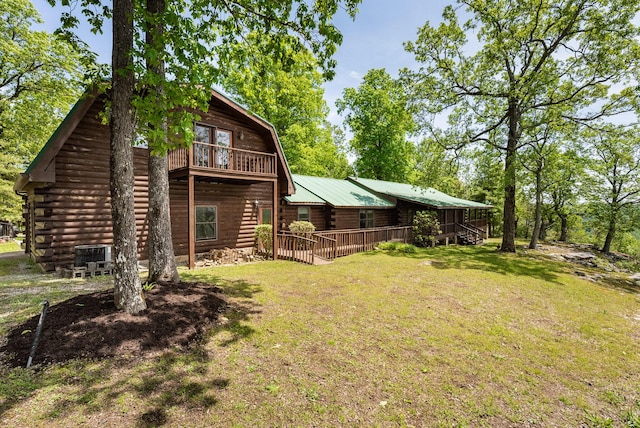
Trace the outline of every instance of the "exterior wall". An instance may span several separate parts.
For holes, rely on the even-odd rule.
[[[28,250],[34,260],[46,270],[52,270],[57,266],[73,265],[75,256],[74,247],[78,245],[93,244],[112,244],[109,178],[109,131],[107,126],[103,125],[97,116],[102,108],[102,103],[96,102],[60,150],[55,160],[56,182],[45,187],[35,188],[28,198],[33,229],[31,244]],[[143,149],[134,149],[134,168],[136,172],[135,189],[135,209],[139,251],[146,258],[147,171],[147,151]]]
[[[331,215],[331,229],[339,230],[344,229],[356,229],[360,228],[360,209],[354,208],[337,208],[332,210]],[[397,225],[397,212],[393,209],[374,209],[374,227],[378,227],[393,226]]]
[[[327,211],[327,207],[323,206],[308,206],[310,209],[310,221],[315,227],[317,231],[328,230]],[[280,224],[282,230],[288,230],[288,225],[292,222],[298,220],[298,205],[288,205],[284,202],[281,206],[280,215]]]
[[[75,245],[113,245],[109,177],[109,128],[101,123],[98,115],[103,109],[103,102],[96,100],[60,149],[55,159],[55,182],[29,189],[26,196],[27,220],[29,227],[27,251],[35,261],[48,271],[73,265],[75,258]],[[258,222],[258,210],[253,201],[259,201],[258,207],[266,208],[273,205],[273,183],[269,181],[259,183],[238,181],[239,184],[206,183],[195,181],[196,205],[216,205],[218,212],[218,239],[211,241],[196,241],[196,253],[215,248],[244,248],[253,246],[254,227]],[[135,189],[134,193],[139,259],[147,259],[148,213],[148,199],[147,148],[134,148]],[[268,152],[267,144],[260,133],[245,126],[241,118],[211,109],[201,121],[234,131],[233,147]],[[176,255],[188,254],[187,182],[171,181],[170,187],[172,230]],[[286,177],[278,177],[278,186],[281,193],[286,191]],[[240,141],[240,130],[244,136]]]
[[[217,206],[217,240],[196,241],[196,253],[205,252],[212,249],[233,248],[251,248],[254,244],[254,235],[255,227],[259,221],[259,208],[272,207],[272,184],[268,183],[250,184],[252,185],[195,182],[195,206]],[[187,183],[181,182],[170,182],[172,233],[175,255],[188,255],[188,192]],[[259,200],[258,207],[253,203]]]

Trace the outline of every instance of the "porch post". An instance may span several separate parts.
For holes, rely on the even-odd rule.
[[[272,228],[273,238],[272,237],[273,260],[278,260],[278,239],[279,217],[279,210],[278,185],[278,181],[277,179],[273,181],[273,188],[272,186],[273,194],[273,199]]]
[[[193,175],[189,175],[188,178],[188,240],[189,244],[188,265],[189,269],[194,269],[195,265],[195,184]]]

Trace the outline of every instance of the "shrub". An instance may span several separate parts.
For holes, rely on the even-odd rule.
[[[441,233],[439,222],[437,218],[437,213],[429,211],[420,211],[415,213],[412,227],[415,245],[423,247],[430,246],[434,246],[437,241],[436,236]]]
[[[254,235],[256,248],[265,252],[267,256],[271,255],[273,247],[273,230],[271,224],[261,224],[256,226]]]
[[[289,226],[289,230],[293,235],[302,237],[307,238],[311,238],[311,234],[315,231],[315,226],[311,222],[305,221],[293,221]],[[298,249],[310,249],[310,242],[305,240],[299,239],[296,245]]]
[[[294,221],[287,226],[292,233],[298,235],[306,236],[306,235],[315,231],[315,226],[311,222],[305,221]]]
[[[388,241],[390,242],[383,242],[379,244],[377,248],[381,250],[392,251],[396,251],[400,253],[411,254],[417,251],[416,247],[410,244],[403,243],[399,242],[394,242]]]

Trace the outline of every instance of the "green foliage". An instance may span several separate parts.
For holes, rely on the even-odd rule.
[[[407,140],[408,135],[415,130],[415,125],[401,84],[387,73],[385,69],[372,69],[367,72],[358,88],[348,88],[343,91],[343,97],[336,102],[339,113],[346,113],[345,122],[353,133],[353,139],[349,142],[352,152],[356,155],[355,166],[357,174],[361,177],[392,181],[406,182],[412,169],[414,150],[413,144]]]
[[[0,90],[0,219],[18,222],[22,221],[21,200],[13,191],[13,186],[20,173],[24,171],[59,124],[61,119],[79,96],[86,60],[62,36],[34,30],[33,26],[42,22],[36,10],[28,0],[3,0],[0,5]]]
[[[434,246],[437,242],[436,236],[442,233],[440,229],[437,213],[432,211],[420,211],[415,213],[412,226],[413,234],[413,238],[416,245],[421,247]]]
[[[404,254],[413,254],[417,252],[417,248],[413,245],[405,243],[399,242],[390,241],[388,242],[383,242],[378,245],[378,249],[388,251],[392,251]]]
[[[584,133],[586,144],[585,148],[588,158],[587,169],[590,173],[589,180],[585,180],[584,193],[589,202],[590,214],[595,221],[593,225],[598,235],[604,238],[603,251],[608,252],[614,239],[621,233],[628,232],[634,229],[634,221],[638,211],[632,209],[640,203],[640,128],[636,126],[631,128],[610,125],[604,126],[601,131],[589,130]]]
[[[261,248],[265,251],[267,255],[271,255],[273,250],[273,229],[271,224],[260,224],[256,226],[254,235],[257,248]]]
[[[289,224],[288,228],[291,232],[291,233],[305,236],[315,231],[315,226],[311,222],[305,221],[294,221]]]
[[[252,112],[266,119],[276,128],[290,168],[293,173],[341,178],[346,177],[349,172],[348,163],[345,152],[340,147],[340,137],[334,138],[334,130],[327,120],[329,110],[324,99],[323,78],[317,61],[309,50],[299,47],[296,39],[292,37],[279,40],[269,35],[250,33],[246,42],[237,43],[230,49],[228,60],[230,65],[227,73],[222,77],[222,84],[226,91],[243,104]],[[273,55],[272,46],[278,42],[282,51],[280,55]]]
[[[134,102],[139,126],[138,130],[153,152],[160,155],[177,145],[190,145],[193,138],[192,121],[198,118],[189,109],[207,109],[211,88],[222,80],[237,64],[233,55],[239,49],[239,45],[249,46],[256,40],[255,33],[268,39],[268,52],[274,58],[291,58],[290,52],[311,51],[327,78],[332,76],[335,63],[332,57],[343,37],[331,21],[340,6],[351,16],[355,15],[360,0],[333,0],[309,3],[301,0],[269,1],[239,0],[231,3],[208,0],[181,0],[167,3],[165,10],[154,14],[147,12],[144,2],[136,2],[133,20],[135,44],[133,53],[137,90]],[[99,0],[80,0],[77,4],[61,0],[48,0],[53,4],[57,2],[74,7],[62,17],[66,33],[72,35],[80,20],[74,13],[85,15],[95,31],[100,32],[104,20],[111,17],[110,2]],[[144,28],[164,28],[163,34],[155,34],[151,43],[146,39]],[[166,134],[159,125],[167,119],[169,128]],[[154,67],[162,61],[163,67]]]
[[[518,164],[517,157],[527,141],[523,136],[536,134],[541,125],[552,123],[559,128],[626,111],[637,98],[634,81],[640,65],[638,28],[634,23],[638,8],[638,0],[623,0],[587,2],[522,0],[515,6],[507,1],[458,0],[459,6],[449,5],[443,11],[443,20],[437,27],[427,23],[419,29],[417,41],[406,43],[405,48],[414,55],[421,67],[415,71],[405,70],[402,74],[412,102],[420,112],[423,130],[437,137],[443,132],[437,128],[444,118],[448,119],[447,140],[455,142],[458,147],[470,144],[493,147],[504,154],[504,175],[503,250],[514,251],[515,208]],[[620,91],[616,94],[609,90],[615,83]],[[470,34],[477,36],[477,42],[467,39]]]

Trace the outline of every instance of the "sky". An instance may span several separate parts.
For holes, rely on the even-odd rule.
[[[335,16],[334,23],[343,34],[343,42],[334,57],[337,62],[335,79],[325,84],[325,99],[331,110],[329,120],[336,125],[342,123],[335,110],[335,101],[341,97],[344,89],[350,87],[357,87],[367,71],[373,68],[385,68],[394,78],[400,68],[416,66],[412,55],[404,51],[403,42],[416,40],[418,28],[428,22],[435,23],[439,22],[444,8],[451,0],[363,0],[355,20],[351,19],[347,14],[341,11]],[[79,29],[79,37],[85,41],[98,56],[98,62],[110,64],[111,52],[111,40],[110,23],[105,23],[103,35],[93,35],[86,24]],[[58,28],[60,15],[65,9],[51,7],[46,0],[31,0],[45,21],[41,28],[51,32]]]

